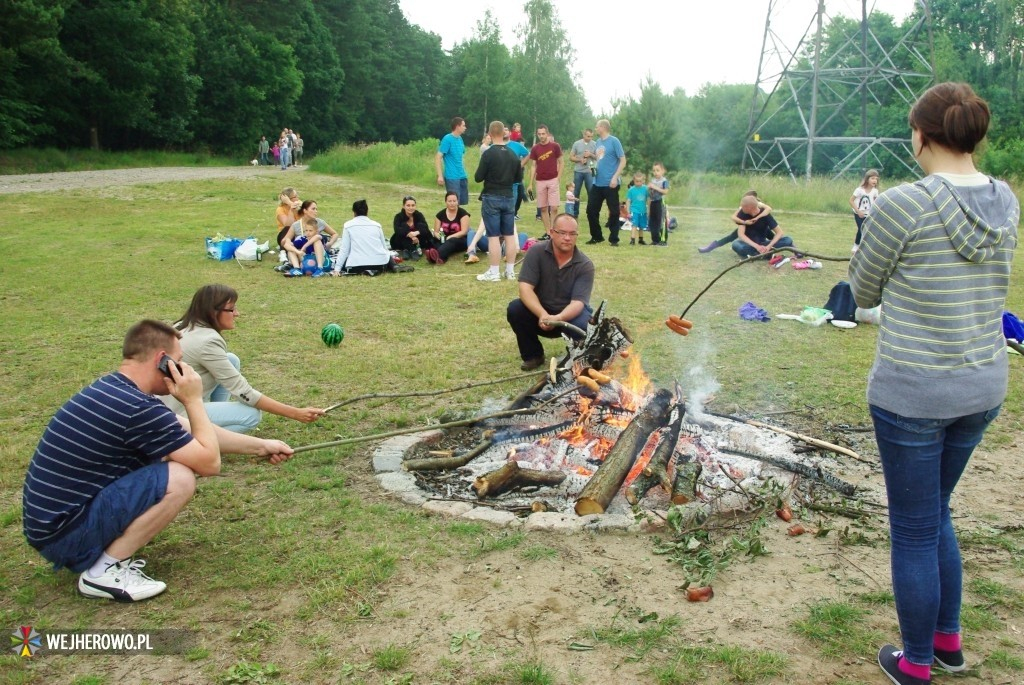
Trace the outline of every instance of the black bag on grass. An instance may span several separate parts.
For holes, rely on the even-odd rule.
[[[834,320],[850,321],[851,322],[855,321],[855,314],[857,306],[852,294],[852,291],[848,282],[844,281],[839,281],[831,290],[828,300],[823,308],[832,312]]]

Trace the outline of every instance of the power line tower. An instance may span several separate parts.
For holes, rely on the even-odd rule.
[[[870,16],[877,1],[860,0],[859,27],[842,36],[829,35],[826,30],[833,24],[824,0],[814,0],[815,11],[798,42],[791,48],[773,26],[773,19],[783,17],[784,11],[793,12],[793,0],[769,0],[760,60],[751,108],[742,169],[756,173],[787,173],[795,180],[800,175],[827,174],[834,178],[851,171],[872,167],[888,168],[895,172],[916,174],[909,138],[879,137],[872,134],[873,120],[887,106],[900,105],[904,118],[910,105],[933,83],[931,21],[929,3],[925,0],[915,0],[915,10],[894,42],[890,39],[883,43],[871,28]],[[850,0],[828,4],[849,6]],[[809,7],[809,0],[798,0]]]

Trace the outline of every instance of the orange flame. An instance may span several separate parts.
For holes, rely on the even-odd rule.
[[[629,359],[629,365],[626,378],[621,382],[619,403],[624,408],[635,412],[644,400],[653,390],[653,384],[643,368],[639,354],[634,354]]]
[[[575,472],[580,475],[587,477],[593,476],[593,471],[580,466],[575,467]]]
[[[587,436],[582,425],[577,424],[557,435],[557,437],[566,441],[575,446],[583,446],[588,440]]]

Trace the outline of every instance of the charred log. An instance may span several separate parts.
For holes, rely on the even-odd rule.
[[[401,464],[404,471],[421,471],[444,470],[459,468],[465,465],[484,452],[493,444],[493,433],[487,432],[491,436],[482,440],[466,453],[459,456],[430,458],[407,460]]]
[[[575,505],[577,515],[599,514],[603,513],[622,485],[634,462],[653,432],[666,425],[673,407],[672,392],[662,389],[657,391],[648,404],[639,412],[622,432],[615,444],[608,453],[604,461],[580,493]]]
[[[678,441],[686,406],[679,404],[674,411],[669,425],[650,460],[646,467],[627,490],[626,498],[629,503],[634,506],[639,503],[652,487],[661,484],[667,495],[671,496],[674,485],[667,472],[668,466]]]
[[[839,478],[819,466],[814,466],[781,458],[722,447],[718,447],[722,452],[757,460],[808,478],[821,483],[845,496],[853,496],[856,491],[856,486]]]
[[[490,496],[495,496],[513,489],[529,486],[556,486],[566,479],[566,474],[560,471],[546,471],[520,468],[517,462],[509,461],[500,468],[478,477],[471,486],[479,499]]]
[[[693,461],[692,455],[681,455],[677,461],[674,480],[671,492],[671,503],[678,505],[687,504],[697,499],[697,490],[703,467],[699,462]]]

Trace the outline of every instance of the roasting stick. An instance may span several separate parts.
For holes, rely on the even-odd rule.
[[[552,396],[538,405],[520,409],[506,410],[466,419],[437,424],[406,428],[373,435],[359,436],[303,446],[294,448],[294,454],[308,451],[364,442],[374,441],[396,436],[430,430],[457,427],[470,426],[490,418],[499,418],[528,413],[534,413],[539,409],[572,392],[577,392],[577,385],[572,385],[567,389]]]
[[[350,398],[325,408],[325,413],[350,404],[367,399],[416,397],[441,395],[472,388],[490,385],[537,376],[537,371],[526,373],[504,378],[470,383],[451,388],[434,391],[416,391],[400,393],[371,393]]]
[[[684,318],[693,305],[720,279],[728,272],[742,265],[762,260],[780,252],[791,252],[795,254],[799,252],[804,256],[828,261],[849,262],[850,257],[832,257],[814,254],[806,252],[801,252],[792,247],[779,247],[768,251],[762,254],[742,260],[725,269],[709,282],[707,286],[699,292],[678,316],[672,315],[665,322],[668,328],[679,335],[686,336],[692,328],[692,323]]]

